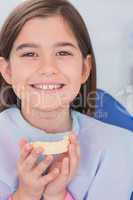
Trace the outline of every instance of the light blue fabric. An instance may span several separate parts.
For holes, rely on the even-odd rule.
[[[94,117],[99,120],[119,127],[124,128],[133,132],[133,116],[127,111],[125,107],[124,107],[112,96],[108,93],[100,89],[97,89],[97,96],[98,98],[96,100],[96,112]],[[133,192],[130,199],[131,200],[133,200]]]
[[[73,129],[78,138],[80,144],[81,152],[81,160],[79,168],[77,173],[75,177],[68,186],[68,188],[75,200],[129,200],[130,198],[133,186],[133,135],[130,131],[120,128],[115,127],[104,123],[73,110],[71,110],[71,114],[73,121]],[[30,125],[22,116],[18,108],[14,107],[6,110],[0,113],[0,196],[0,200],[7,200],[8,196],[18,188],[18,182],[16,170],[16,163],[19,156],[19,148],[18,143],[21,138],[26,137],[31,141],[38,140],[53,140],[53,137],[57,140],[63,137],[66,133],[59,133],[53,136],[52,134],[47,133]]]

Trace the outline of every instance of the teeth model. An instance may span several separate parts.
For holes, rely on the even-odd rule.
[[[43,154],[47,155],[52,154],[52,155],[54,154],[58,154],[63,153],[68,151],[69,140],[69,136],[64,136],[64,139],[59,141],[53,142],[54,141],[50,142],[47,142],[43,141],[45,142],[40,141],[32,142],[31,143],[35,149],[37,147],[42,147],[44,149]]]

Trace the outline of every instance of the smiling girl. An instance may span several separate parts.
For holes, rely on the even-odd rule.
[[[0,200],[6,200],[9,198],[15,200],[62,200],[66,199],[85,200],[125,200],[130,199],[133,186],[133,175],[132,171],[133,165],[133,137],[131,133],[125,130],[104,124],[92,118],[95,111],[96,71],[95,60],[88,31],[82,18],[72,4],[65,0],[27,0],[14,9],[7,19],[2,28],[0,34],[0,111]],[[60,154],[56,156],[52,155],[42,155],[45,150],[40,147],[34,149],[30,142],[43,141],[48,141],[50,142],[62,140],[66,135],[70,136],[68,151]]]

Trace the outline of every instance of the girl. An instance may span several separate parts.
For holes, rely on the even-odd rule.
[[[0,199],[3,200],[11,199],[16,200],[62,200],[66,199],[85,200],[126,200],[130,198],[133,186],[133,175],[132,171],[133,165],[133,137],[131,133],[125,130],[104,124],[90,117],[94,115],[95,109],[96,75],[95,64],[95,60],[88,32],[82,18],[76,9],[67,0],[27,0],[21,4],[10,14],[2,28],[0,35],[0,70],[1,74],[0,81],[0,106],[1,104],[0,124]],[[42,156],[42,148],[38,148],[34,149],[30,143],[36,141],[56,141],[60,140],[67,135],[68,131],[72,133],[70,138],[70,142],[68,152],[55,156],[51,155],[47,156]]]

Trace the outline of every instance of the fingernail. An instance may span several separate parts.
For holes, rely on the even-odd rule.
[[[70,139],[74,142],[76,142],[76,135],[72,134],[71,136],[70,134]]]
[[[20,149],[21,148],[23,148],[24,144],[25,146],[28,141],[27,140],[22,138],[19,142]]]
[[[37,155],[38,154],[42,153],[43,150],[41,148],[37,148],[36,151]]]
[[[53,156],[51,155],[47,156],[46,159],[47,161],[51,161],[53,158]]]
[[[27,145],[25,146],[26,150],[29,150],[33,147],[29,144],[25,144]]]

